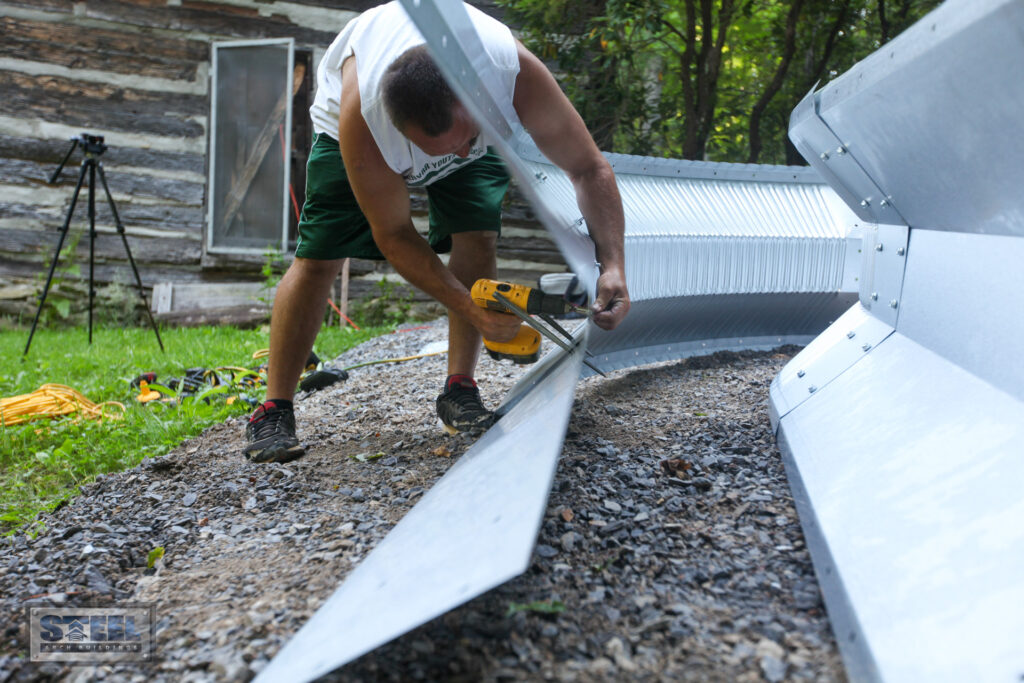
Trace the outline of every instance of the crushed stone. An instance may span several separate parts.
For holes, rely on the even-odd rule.
[[[766,353],[728,353],[619,371],[581,381],[532,565],[526,573],[345,666],[323,680],[554,680],[845,681],[844,674],[768,419],[769,383],[797,349],[790,346]],[[448,436],[440,429],[433,407],[445,376],[445,355],[354,369],[346,382],[296,398],[299,437],[309,448],[306,456],[289,464],[251,465],[241,456],[245,418],[232,418],[159,458],[91,483],[69,504],[45,516],[46,531],[33,539],[11,536],[0,544],[0,680],[246,681],[255,675],[395,524],[474,442],[467,435]],[[156,605],[156,662],[80,667],[28,663],[25,607],[33,605],[111,605],[141,602]],[[370,340],[334,360],[337,367],[416,354],[444,342],[447,327],[443,319]],[[485,401],[495,406],[526,369],[482,358],[478,378]],[[558,601],[562,612],[509,608]],[[166,552],[153,569],[147,570],[147,554],[160,545]]]

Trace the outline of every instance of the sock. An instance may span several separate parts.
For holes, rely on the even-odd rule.
[[[281,399],[267,399],[256,409],[250,418],[251,422],[258,414],[262,415],[261,410],[265,412],[266,409],[276,408],[289,410],[293,409],[293,403],[291,400]]]
[[[472,389],[478,387],[475,381],[471,376],[463,374],[453,374],[448,377],[445,384],[445,392],[449,391],[458,384],[461,388]]]

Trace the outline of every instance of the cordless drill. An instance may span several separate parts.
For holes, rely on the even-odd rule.
[[[525,320],[515,338],[508,342],[495,342],[484,338],[485,348],[491,357],[498,360],[507,359],[519,364],[531,364],[539,359],[541,333],[539,324],[528,320],[529,315],[538,315],[552,324],[550,316],[564,314],[568,312],[588,312],[581,304],[580,294],[576,291],[575,276],[569,273],[543,275],[537,287],[533,287],[488,279],[477,280],[471,290],[471,297],[478,306],[489,310],[520,315]]]

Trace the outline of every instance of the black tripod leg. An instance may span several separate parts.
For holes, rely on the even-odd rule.
[[[23,355],[27,355],[50,287],[55,270],[59,261],[59,257],[62,246],[67,234],[80,191],[86,176],[86,163],[83,162],[78,179],[65,220],[60,230],[60,236],[49,267],[47,278],[31,328]]]
[[[149,306],[138,270],[127,241],[125,229],[120,219],[117,209],[110,192],[101,163],[98,163],[99,176],[112,212],[117,230],[121,237],[127,255],[136,280],[139,295],[142,301],[151,326],[156,336],[161,351],[165,351],[158,328]]]
[[[93,159],[88,159],[89,169],[88,204],[90,250],[89,251],[89,279],[88,302],[88,341],[90,345],[92,341],[94,300],[95,296],[94,273],[96,228],[95,227],[95,188],[96,166],[97,162]]]

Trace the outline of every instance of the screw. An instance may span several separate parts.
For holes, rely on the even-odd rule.
[[[811,385],[808,389],[809,393],[813,394],[817,389],[817,387],[813,385]]]
[[[860,202],[861,207],[866,207],[870,206],[870,203],[868,199],[865,199]]]
[[[877,292],[873,292],[871,295],[871,299],[875,301],[877,301],[879,297],[878,293]]]
[[[824,161],[826,161],[830,158],[828,152],[822,152],[820,155],[820,159]]]
[[[891,308],[896,309],[898,306],[898,302],[896,299],[892,299],[889,304]]]
[[[888,206],[889,205],[889,201],[886,199],[882,199],[880,202],[880,206],[883,207],[883,208]]]
[[[805,372],[804,370],[799,370],[797,374],[798,377],[800,378],[804,377],[806,373]]]
[[[882,252],[884,247],[882,243],[878,243],[875,247],[875,250],[879,252]]]
[[[847,150],[844,146],[840,146],[836,149],[836,153],[840,155],[845,154]]]
[[[865,352],[869,351],[872,347],[870,343],[866,343],[862,346],[862,350]]]
[[[856,333],[852,330],[848,332],[846,336],[850,339],[854,338]]]
[[[905,253],[905,248],[903,247],[899,247],[897,250],[897,254],[901,256],[903,256]]]

